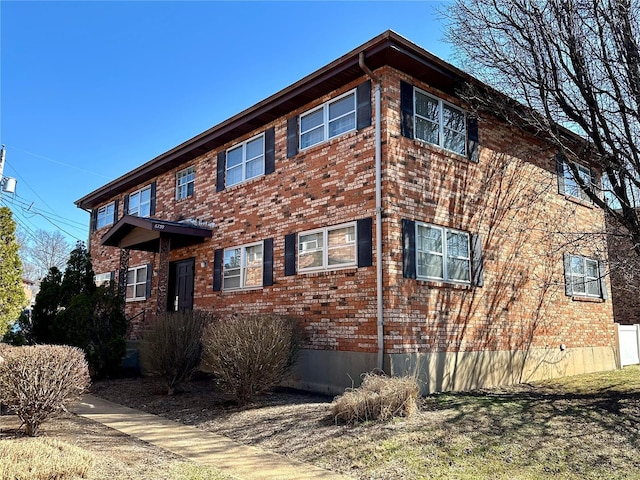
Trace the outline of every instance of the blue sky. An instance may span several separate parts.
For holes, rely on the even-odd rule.
[[[11,206],[15,218],[28,235],[38,229],[61,230],[71,242],[87,239],[89,214],[75,207],[74,201],[104,184],[284,88],[389,28],[446,60],[450,60],[450,48],[442,41],[444,30],[436,10],[443,3],[432,1],[275,2],[153,1],[37,2],[0,0],[0,141],[7,148],[5,175],[18,178],[17,197],[2,193],[0,204]]]

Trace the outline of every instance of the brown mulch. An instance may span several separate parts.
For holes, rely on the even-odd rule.
[[[100,381],[91,386],[91,393],[111,401],[225,436],[242,443],[267,449],[305,461],[300,454],[310,447],[347,433],[349,428],[336,425],[330,411],[330,405],[333,397],[287,389],[278,389],[271,393],[259,396],[246,406],[240,407],[218,390],[213,379],[203,375],[184,385],[178,393],[168,396],[161,380],[146,377]]]

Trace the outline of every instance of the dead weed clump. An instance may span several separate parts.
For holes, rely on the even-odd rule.
[[[53,479],[60,480],[82,478],[86,478],[94,462],[92,454],[80,448],[58,440],[45,438],[18,438],[16,439],[0,441],[0,480],[48,480]]]
[[[416,412],[418,408],[418,398],[420,390],[417,380],[413,377],[389,377],[373,373],[365,373],[360,387],[348,390],[342,395],[335,398],[332,404],[332,413],[337,423],[354,424],[369,421],[386,421],[394,417],[407,417]]]

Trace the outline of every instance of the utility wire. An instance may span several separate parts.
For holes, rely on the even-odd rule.
[[[46,215],[42,213],[38,212],[34,212],[34,215],[40,216],[57,229],[62,232],[74,239],[78,241],[84,241],[73,234],[69,232],[52,220]],[[2,201],[6,206],[15,205],[15,203],[9,202],[4,198],[1,198]],[[34,240],[37,236],[32,232],[31,233]],[[78,228],[77,226],[73,228]]]

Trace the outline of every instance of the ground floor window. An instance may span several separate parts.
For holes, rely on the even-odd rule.
[[[416,222],[416,271],[418,279],[435,279],[454,282],[471,283],[470,235],[466,232],[424,223]]]
[[[356,223],[350,223],[299,233],[298,238],[298,272],[332,269],[356,265],[357,261],[356,242]]]
[[[141,266],[130,268],[127,273],[126,300],[141,300],[146,298],[147,288],[148,266]]]
[[[261,287],[263,283],[263,242],[231,248],[224,249],[223,271],[223,290],[231,290],[236,289]]]

